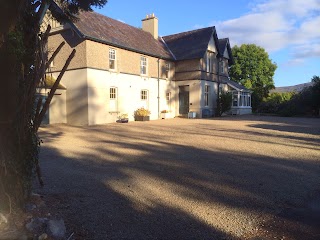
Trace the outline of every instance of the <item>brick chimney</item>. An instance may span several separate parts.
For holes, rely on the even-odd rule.
[[[156,39],[158,39],[158,18],[155,17],[154,12],[153,14],[147,15],[145,19],[142,20],[142,29],[147,32],[151,33],[152,36]]]

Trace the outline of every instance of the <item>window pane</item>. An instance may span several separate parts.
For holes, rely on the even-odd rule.
[[[166,63],[166,70],[165,75],[166,73],[166,78],[170,77],[169,76],[170,64],[168,63]]]
[[[117,93],[116,88],[112,88],[114,87],[110,88],[110,99],[116,99],[117,95]]]
[[[166,101],[169,102],[170,100],[170,92],[166,93]]]
[[[111,69],[115,69],[116,55],[116,50],[114,49],[109,49],[109,68]]]
[[[147,74],[147,61],[146,57],[141,56],[140,61],[140,74],[145,74],[143,75]]]
[[[141,100],[147,100],[148,98],[148,91],[146,90],[141,90]]]

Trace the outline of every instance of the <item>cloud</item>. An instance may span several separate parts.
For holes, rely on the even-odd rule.
[[[320,43],[316,43],[312,44],[308,44],[310,45],[304,44],[306,45],[300,45],[294,48],[294,50],[293,57],[296,59],[301,59],[315,57],[320,57]]]
[[[319,56],[320,36],[319,26],[320,26],[320,0],[267,0],[265,1],[259,1],[251,2],[250,7],[250,11],[246,14],[230,20],[218,22],[213,22],[217,29],[219,37],[229,37],[232,45],[239,45],[245,43],[253,43],[263,47],[269,52],[276,52],[284,48],[288,48],[293,59],[289,60],[293,63],[302,63],[304,58]]]

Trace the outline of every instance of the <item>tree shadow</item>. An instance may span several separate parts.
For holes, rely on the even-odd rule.
[[[224,152],[215,149],[213,143],[210,149],[204,148],[199,144],[191,144],[195,132],[184,126],[173,126],[175,121],[165,121],[164,125],[145,123],[111,124],[106,126],[82,127],[62,126],[42,129],[41,135],[44,139],[57,129],[64,134],[62,138],[43,146],[41,156],[44,179],[47,186],[39,191],[48,198],[56,199],[63,196],[51,209],[62,215],[72,231],[78,232],[82,227],[86,234],[83,238],[106,239],[206,239],[243,238],[243,234],[250,231],[255,234],[254,228],[269,230],[271,222],[264,226],[255,226],[245,215],[259,220],[260,216],[276,216],[283,221],[291,221],[299,225],[307,225],[300,228],[297,235],[314,237],[306,231],[313,225],[301,219],[295,219],[281,212],[286,208],[296,209],[304,205],[309,192],[317,188],[320,178],[319,174],[320,170],[318,162],[305,159],[287,159],[283,157],[264,156],[247,152],[234,151]],[[219,225],[219,221],[224,221],[230,215],[230,227]],[[207,137],[213,141],[217,138],[210,132]],[[60,144],[77,138],[79,142]],[[181,141],[180,137],[190,139]],[[174,133],[175,128],[179,131]]]

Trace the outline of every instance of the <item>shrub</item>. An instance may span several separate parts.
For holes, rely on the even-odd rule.
[[[141,116],[143,117],[148,116],[152,113],[150,111],[142,107],[143,108],[140,108],[135,111],[134,112],[134,116]]]
[[[219,97],[218,105],[219,103],[220,105],[220,109],[218,106],[218,116],[220,116],[224,113],[230,110],[232,105],[232,93],[230,92],[226,92],[222,91]]]

